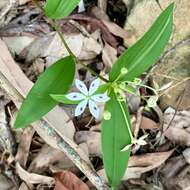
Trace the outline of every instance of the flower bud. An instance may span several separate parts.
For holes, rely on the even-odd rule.
[[[120,72],[121,72],[122,75],[124,75],[128,73],[128,69],[124,67],[123,67]]]
[[[103,116],[104,120],[110,120],[111,118],[111,113],[110,112],[106,110],[105,112],[104,110]]]

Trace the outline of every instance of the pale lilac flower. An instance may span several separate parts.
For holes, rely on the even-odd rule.
[[[95,79],[91,84],[88,90],[85,84],[81,81],[77,79],[76,78],[75,83],[76,87],[78,88],[80,92],[73,92],[66,95],[66,98],[73,101],[80,101],[75,110],[75,116],[78,116],[82,114],[87,106],[88,105],[90,112],[95,118],[98,118],[100,113],[97,103],[103,103],[107,102],[110,98],[108,97],[106,93],[100,94],[95,94],[100,84],[100,80],[99,79]]]

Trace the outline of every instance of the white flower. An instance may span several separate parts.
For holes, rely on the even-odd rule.
[[[96,103],[102,103],[106,102],[110,99],[107,95],[106,93],[102,94],[95,94],[100,84],[100,80],[99,79],[95,79],[91,84],[88,90],[85,84],[81,81],[77,79],[76,78],[75,83],[76,87],[80,90],[81,93],[77,92],[73,92],[66,95],[66,98],[73,101],[80,101],[75,110],[75,116],[78,116],[82,114],[87,106],[88,105],[90,112],[95,118],[98,118],[99,116],[99,109]]]

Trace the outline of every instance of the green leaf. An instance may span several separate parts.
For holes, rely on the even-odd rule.
[[[39,119],[47,113],[55,106],[57,105],[57,102],[50,97],[49,94],[56,94],[61,93],[63,94],[67,92],[72,84],[75,72],[75,63],[72,57],[68,56],[60,60],[55,63],[44,72],[38,79],[28,94],[19,111],[16,120],[14,127],[17,128],[22,128],[31,123]]]
[[[61,19],[68,16],[76,7],[79,4],[80,0],[47,0],[44,8],[46,15],[47,16],[50,18],[55,19]]]
[[[110,95],[111,99],[111,100],[106,103],[105,110],[111,113],[111,117],[110,120],[105,120],[105,118],[102,122],[102,144],[103,158],[105,170],[108,178],[109,183],[112,187],[116,187],[119,183],[127,168],[128,161],[130,156],[130,149],[126,151],[122,152],[121,151],[126,145],[131,144],[132,138],[131,140],[130,131],[131,127],[130,118],[126,102],[122,102],[118,101],[114,93],[112,91]]]
[[[119,80],[121,81],[128,80],[128,81],[132,80],[136,77],[138,77],[149,68],[150,68],[151,65],[155,63],[163,51],[170,37],[172,32],[173,18],[173,11],[174,5],[173,3],[167,7],[160,15],[152,26],[146,34],[131,47],[124,52],[118,59],[116,63],[113,66],[109,74],[109,78],[111,82],[117,79],[120,74],[122,68],[127,68],[128,71],[127,74],[122,76]]]

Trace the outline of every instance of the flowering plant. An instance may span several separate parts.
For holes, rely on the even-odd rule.
[[[130,156],[130,150],[132,145],[142,145],[147,144],[145,140],[146,136],[144,136],[139,139],[134,139],[131,128],[131,122],[125,95],[126,92],[135,93],[137,87],[143,86],[147,88],[138,77],[152,66],[162,53],[169,39],[172,32],[173,18],[173,4],[169,5],[160,15],[144,36],[122,54],[114,64],[109,73],[109,78],[105,80],[104,76],[99,75],[78,61],[76,56],[72,52],[65,41],[63,35],[54,21],[54,20],[61,19],[69,15],[81,0],[47,0],[44,8],[40,8],[48,18],[50,22],[60,36],[64,45],[68,49],[69,56],[59,60],[46,70],[38,79],[24,101],[18,113],[15,124],[15,128],[22,128],[39,119],[56,106],[60,102],[67,104],[77,104],[74,115],[77,117],[82,114],[88,105],[91,114],[96,118],[100,117],[100,112],[97,103],[105,103],[104,110],[104,116],[101,123],[102,149],[104,166],[110,186],[114,189],[118,186],[126,170],[128,161]],[[76,79],[75,84],[80,92],[72,92],[67,94],[74,80],[76,64],[82,64],[83,67],[89,70],[92,74],[97,76],[88,89],[82,81]],[[154,91],[154,95],[147,100],[148,106],[155,106],[158,96],[154,89],[150,89]],[[100,78],[105,83],[100,85]]]
[[[80,93],[76,92],[73,92],[65,96],[66,98],[72,101],[80,101],[75,110],[75,116],[77,116],[81,115],[84,111],[87,105],[88,105],[90,112],[95,118],[98,118],[100,112],[98,107],[96,103],[103,103],[107,102],[110,98],[108,97],[106,93],[101,94],[97,94],[95,93],[97,90],[100,84],[100,80],[98,79],[94,80],[91,84],[89,90],[87,88],[83,82],[77,79],[76,78],[75,83],[76,87],[80,90]]]

